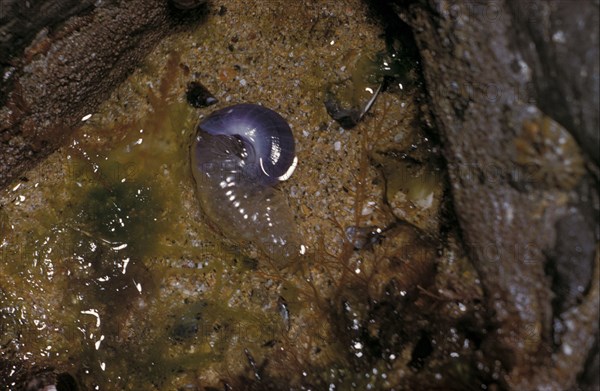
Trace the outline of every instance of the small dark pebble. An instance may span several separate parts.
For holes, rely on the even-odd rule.
[[[332,96],[328,96],[325,102],[325,107],[329,115],[345,129],[350,129],[356,126],[360,120],[361,116],[360,110],[353,108],[349,108],[349,109],[341,107],[340,103]]]
[[[200,108],[209,106],[214,104],[219,101],[209,92],[207,88],[203,86],[200,82],[193,81],[188,84],[187,88],[186,97],[188,103],[192,106],[196,108]]]
[[[264,347],[272,347],[276,345],[277,344],[277,340],[273,339],[272,339],[270,340],[269,340],[262,345]]]
[[[188,76],[190,72],[190,69],[188,65],[181,63],[179,65],[183,72],[185,76]]]

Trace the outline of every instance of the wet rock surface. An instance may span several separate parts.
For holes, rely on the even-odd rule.
[[[52,29],[58,24],[65,21],[71,17],[93,9],[94,1],[90,0],[79,1],[75,0],[61,1],[50,0],[31,2],[23,2],[16,0],[1,0],[0,5],[0,66],[3,74],[10,69],[11,61],[18,58],[26,47],[40,31]],[[0,103],[4,103],[5,95],[9,83],[4,83],[8,80],[4,80],[0,89]]]
[[[3,78],[0,92],[0,140],[0,188],[4,186],[26,169],[31,167],[52,152],[65,141],[84,116],[94,112],[99,104],[107,98],[115,86],[119,85],[160,39],[184,25],[187,12],[202,12],[197,9],[193,11],[174,11],[170,5],[163,1],[120,1],[98,2],[97,8],[89,1],[81,2],[75,7],[69,7],[70,2],[15,2],[3,0],[0,30],[2,37],[1,55]],[[83,15],[69,17],[78,13]]]
[[[396,8],[399,15],[411,25],[421,54],[425,79],[435,121],[442,138],[444,154],[447,160],[455,209],[470,256],[481,277],[491,324],[482,349],[503,363],[503,386],[518,389],[564,389],[573,387],[596,338],[598,309],[598,250],[598,191],[578,192],[576,185],[593,188],[597,183],[596,168],[592,167],[582,178],[583,166],[571,172],[582,156],[571,137],[578,141],[593,167],[598,161],[598,30],[598,5],[579,1],[576,8],[569,2],[522,2],[466,3],[431,0]],[[574,319],[558,346],[552,341],[553,319],[568,317]],[[552,248],[557,253],[559,282],[552,283],[545,270]],[[563,285],[587,286],[593,285],[576,304],[572,293]],[[581,215],[583,208],[594,212],[594,223],[584,225]],[[552,297],[569,307],[552,310]],[[542,148],[539,138],[546,139],[554,148]],[[553,139],[553,129],[560,129],[561,136]],[[580,206],[570,207],[573,200]]]
[[[559,53],[554,46],[570,34],[549,35],[556,22],[523,28],[520,4],[508,2],[483,5],[426,0],[403,7],[386,3],[349,0],[332,3],[273,1],[249,4],[235,0],[214,0],[196,20],[196,29],[166,38],[64,146],[0,193],[0,375],[20,383],[37,382],[37,373],[48,372],[48,381],[76,382],[82,389],[291,389],[562,389],[597,382],[598,271],[597,184],[592,154],[577,132],[568,123],[594,121],[586,100],[567,100],[577,105],[556,115],[539,94],[549,94],[554,67],[537,53]],[[198,120],[216,108],[239,102],[258,102],[277,110],[289,121],[297,141],[299,165],[291,179],[281,184],[307,252],[295,266],[282,271],[269,266],[268,257],[252,244],[222,235],[210,225],[196,199],[189,164],[189,144]],[[391,47],[416,75],[423,67],[424,83],[417,77],[388,87],[351,131],[341,128],[325,110],[328,83],[351,79],[354,60]],[[118,42],[121,55],[104,57],[114,64],[137,59],[141,49],[158,39],[171,27],[170,18],[204,1],[111,2],[84,17],[122,20],[115,7],[132,3],[147,20],[135,25],[132,41]],[[33,114],[41,117],[65,111],[76,124],[107,91],[90,88],[98,80],[83,78],[85,89],[68,104],[68,88]],[[14,85],[26,92],[10,96],[22,112],[37,98],[54,96],[35,86],[47,79],[24,72]],[[60,69],[53,50],[35,46],[27,70]],[[556,20],[556,5],[532,2],[539,10],[543,21]],[[189,91],[194,82],[203,84],[219,102],[207,109],[205,89]],[[536,53],[524,43],[540,28]],[[68,47],[69,39],[53,36],[51,46]],[[561,88],[575,97],[577,89],[567,81]],[[127,52],[125,45],[134,41],[137,49]],[[87,30],[73,29],[74,40]]]
[[[530,69],[532,90],[530,95],[541,110],[550,115],[570,132],[592,160],[598,165],[600,161],[600,134],[598,130],[600,124],[598,107],[600,103],[599,78],[599,35],[597,27],[599,23],[599,6],[598,2],[575,1],[536,1],[524,3],[517,0],[508,0],[503,10],[498,16],[512,19],[512,26],[509,32],[512,45]]]

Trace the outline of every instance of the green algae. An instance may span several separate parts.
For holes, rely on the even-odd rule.
[[[48,340],[59,355],[35,357],[40,364],[49,363],[72,373],[86,389],[177,389],[184,386],[280,389],[305,386],[323,390],[334,384],[341,389],[394,388],[383,376],[394,365],[388,357],[412,348],[409,335],[428,322],[418,316],[423,307],[409,303],[399,291],[407,290],[412,301],[424,300],[416,284],[425,285],[432,262],[432,245],[418,240],[414,231],[387,232],[388,240],[367,251],[357,251],[345,240],[344,227],[350,224],[387,226],[397,221],[383,206],[384,185],[373,162],[374,153],[391,145],[396,134],[412,134],[413,105],[405,110],[397,96],[387,96],[395,108],[372,107],[373,121],[364,121],[355,132],[342,133],[326,116],[322,100],[323,87],[334,78],[343,58],[356,57],[355,42],[348,38],[347,25],[357,17],[355,10],[340,10],[338,16],[295,5],[306,18],[298,21],[303,27],[286,38],[271,21],[277,19],[291,26],[296,18],[288,12],[289,2],[280,1],[256,8],[259,32],[240,9],[231,18],[212,15],[205,29],[164,42],[147,61],[84,126],[53,167],[68,173],[47,186],[42,198],[54,206],[53,210],[34,209],[26,216],[13,206],[0,221],[12,220],[20,234],[13,238],[29,251],[52,251],[53,279],[48,281],[49,266],[43,263],[34,269],[31,255],[0,269],[4,281],[15,278],[14,285],[2,283],[10,308],[23,313],[20,319],[31,333],[19,341],[37,353]],[[290,186],[297,186],[302,198],[290,203],[310,250],[304,262],[291,271],[273,270],[258,252],[211,229],[198,205],[189,166],[189,145],[199,115],[206,115],[211,109],[194,112],[183,99],[189,78],[199,78],[223,104],[256,101],[277,109],[289,119],[298,142],[300,167],[282,191],[290,194]],[[438,178],[402,171],[403,180],[397,180],[395,158],[380,161],[383,171],[392,177],[391,190],[406,191],[414,201],[424,196],[416,187],[439,188]],[[367,56],[354,74],[343,73],[363,87],[406,72],[397,62],[382,70],[386,55]],[[40,331],[33,326],[40,316],[30,310],[37,300],[53,326]],[[45,287],[47,294],[19,299],[17,292],[28,291],[30,282]],[[271,39],[278,46],[276,52],[260,47]],[[368,38],[374,47],[384,47],[372,31]],[[411,322],[408,326],[398,314],[409,309]],[[314,42],[321,42],[328,49],[313,54]],[[362,215],[370,202],[376,205],[377,213]],[[343,147],[336,153],[332,147],[338,136]],[[287,314],[283,317],[280,302],[286,302]],[[344,300],[352,305],[350,313],[343,307]]]
[[[121,244],[126,244],[131,247],[130,251],[142,256],[146,251],[151,251],[151,247],[155,240],[156,233],[159,229],[156,222],[160,215],[160,203],[149,187],[132,182],[118,182],[107,188],[104,184],[94,186],[82,197],[83,203],[74,207],[77,212],[73,221],[82,226],[81,231],[117,247]]]

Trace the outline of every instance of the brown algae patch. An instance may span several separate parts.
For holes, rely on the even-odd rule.
[[[363,120],[353,130],[345,130],[329,117],[324,106],[327,83],[353,78],[355,59],[385,50],[380,28],[368,17],[361,2],[351,0],[329,4],[274,1],[251,4],[234,1],[212,2],[202,27],[164,40],[146,61],[80,129],[69,146],[60,150],[1,195],[0,224],[3,262],[0,266],[3,323],[12,325],[3,344],[34,358],[34,362],[70,372],[88,389],[175,389],[186,386],[243,386],[254,383],[287,389],[301,384],[393,388],[386,373],[394,364],[410,362],[411,333],[420,331],[404,325],[400,337],[393,334],[402,321],[398,311],[435,313],[435,299],[421,299],[422,292],[433,287],[437,242],[433,237],[439,224],[443,182],[436,174],[440,168],[417,120],[419,111],[416,87],[383,93]],[[198,205],[189,165],[189,147],[199,118],[218,108],[241,102],[259,103],[277,111],[288,120],[296,137],[299,166],[291,179],[278,186],[287,197],[307,253],[295,268],[281,271],[268,266],[262,253],[244,242],[224,238],[210,227]],[[220,102],[197,112],[185,103],[186,85],[198,79]],[[345,232],[348,227],[378,226],[385,233],[371,248],[357,251]],[[397,165],[412,163],[415,170],[397,170]]]

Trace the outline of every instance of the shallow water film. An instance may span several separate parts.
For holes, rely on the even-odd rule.
[[[197,25],[162,40],[142,63],[97,111],[83,117],[81,126],[63,147],[0,192],[0,377],[0,390],[336,390],[505,389],[500,379],[505,372],[499,360],[482,355],[482,345],[490,328],[480,277],[467,256],[451,204],[449,177],[427,103],[420,61],[413,42],[390,37],[375,9],[358,0],[325,2],[209,0]],[[277,111],[289,123],[295,139],[296,169],[264,197],[247,196],[252,210],[278,220],[272,224],[294,243],[295,254],[270,249],[260,237],[272,232],[264,224],[230,227],[227,206],[235,203],[224,190],[203,195],[192,174],[190,150],[200,121],[214,111],[238,103],[256,103]],[[570,137],[563,154],[577,156],[564,176],[547,174],[570,190],[584,176],[584,162]],[[545,137],[543,132],[526,131],[513,143],[524,167],[539,156],[532,139]],[[535,344],[539,333],[534,324],[527,346]],[[555,129],[539,120],[526,128]],[[242,154],[233,138],[226,152]],[[181,8],[194,7],[193,2],[179,1]],[[569,136],[555,130],[553,138]]]

